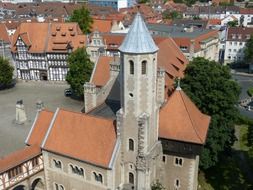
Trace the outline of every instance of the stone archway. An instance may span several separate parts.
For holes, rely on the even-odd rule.
[[[43,182],[41,178],[37,178],[32,182],[31,189],[32,190],[45,190],[45,187]]]
[[[12,189],[15,190],[26,190],[26,187],[23,185],[19,185],[14,188]]]
[[[47,73],[46,71],[40,71],[40,80],[48,80]]]

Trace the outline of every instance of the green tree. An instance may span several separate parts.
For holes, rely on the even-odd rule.
[[[77,9],[73,11],[73,13],[70,17],[69,21],[72,22],[77,22],[79,24],[80,28],[84,34],[89,33],[91,32],[93,20],[88,9],[85,7],[83,6],[79,9]]]
[[[248,40],[245,46],[244,55],[245,55],[244,59],[245,63],[246,63],[250,64],[253,63],[253,36],[252,34],[249,40]]]
[[[230,27],[236,27],[238,25],[238,21],[236,20],[234,21],[230,21],[226,24]]]
[[[173,19],[171,20],[177,19],[181,19],[183,17],[182,14],[176,11],[173,11],[167,10],[162,13],[163,19]]]
[[[66,80],[70,85],[74,92],[74,94],[80,97],[84,96],[83,95],[83,86],[85,82],[89,81],[92,71],[93,67],[93,63],[90,61],[89,56],[86,51],[85,48],[78,48],[78,49],[71,53],[67,60],[69,68],[69,70],[66,77]]]
[[[13,73],[14,68],[10,65],[9,61],[1,56],[0,57],[0,86],[6,86],[10,85],[12,81]]]
[[[186,93],[193,101],[202,112],[211,116],[212,117],[211,122],[209,128],[207,140],[201,155],[200,166],[205,169],[215,165],[217,163],[219,154],[226,150],[230,150],[231,147],[236,139],[234,135],[234,124],[237,119],[238,111],[235,106],[238,102],[240,91],[240,87],[231,77],[230,71],[228,67],[222,66],[215,62],[207,60],[203,58],[198,57],[193,60],[187,67],[185,73],[185,77],[182,81],[182,87]]]
[[[159,180],[154,181],[151,185],[151,190],[165,190],[165,189],[161,183],[160,184]]]

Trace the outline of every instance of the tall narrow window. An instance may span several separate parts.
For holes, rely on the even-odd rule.
[[[134,72],[134,63],[131,59],[129,62],[130,71],[130,75],[131,73],[133,76]]]
[[[134,184],[134,174],[130,172],[129,175],[129,183]]]
[[[147,61],[142,61],[142,65],[141,63],[142,69],[142,75],[145,75],[146,73]]]
[[[130,151],[134,151],[134,143],[133,139],[129,139],[129,149]]]
[[[178,179],[176,179],[174,185],[176,189],[180,188],[180,180]]]

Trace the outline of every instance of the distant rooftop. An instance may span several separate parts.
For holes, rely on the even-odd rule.
[[[182,37],[181,38],[185,37],[186,38],[195,38],[199,36],[207,33],[213,30],[207,29],[206,29],[194,27],[192,31],[188,31],[192,29],[181,26],[171,26],[163,24],[148,24],[147,26],[150,31],[152,31],[152,34],[164,36],[168,36],[173,38],[177,37],[178,38]]]
[[[126,53],[153,53],[159,50],[158,49],[158,48],[154,42],[151,35],[146,26],[145,22],[144,22],[140,13],[137,13],[131,26],[123,42],[119,48],[120,51]]]

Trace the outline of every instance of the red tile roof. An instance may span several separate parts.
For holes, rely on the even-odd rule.
[[[21,23],[18,27],[13,37],[13,44],[12,51],[15,52],[16,50],[16,42],[20,36],[24,42],[29,48],[30,53],[57,52],[67,52],[67,47],[69,43],[74,50],[80,47],[84,47],[86,42],[86,36],[82,34],[82,33],[77,23]]]
[[[207,136],[207,133],[211,117],[202,113],[201,113],[194,103],[192,102],[182,90],[175,90],[171,96],[168,101],[160,111],[159,118],[159,137],[167,139],[187,142],[199,144],[204,144]]]
[[[46,110],[41,110],[36,117],[33,125],[27,138],[26,143],[26,144],[31,145],[36,145],[40,146],[41,145],[46,133],[48,129],[54,114],[53,112]]]
[[[206,39],[213,38],[217,38],[219,37],[218,32],[219,31],[213,30],[212,30],[207,33],[201,35],[195,38],[183,37],[182,38],[178,37],[174,37],[173,39],[179,47],[187,47],[188,51],[190,49],[191,41],[192,40],[194,40],[194,52],[197,52],[201,50],[201,41],[208,40]]]
[[[253,34],[253,28],[239,27],[230,27],[229,29],[228,27],[227,40],[230,41],[247,41],[251,34],[252,36]]]
[[[172,90],[173,86],[174,79],[178,77],[182,78],[183,76],[183,71],[185,70],[186,66],[188,63],[188,61],[177,45],[172,38],[164,37],[154,37],[154,40],[156,44],[159,48],[158,53],[158,67],[160,67],[164,68],[167,74],[165,83],[166,81],[167,90]],[[118,48],[121,44],[124,38],[124,35],[119,35],[103,34],[103,37],[107,46],[107,50],[118,50]],[[103,71],[102,74],[97,73],[97,75],[103,75],[104,73]],[[170,59],[167,58],[169,57]]]
[[[96,117],[85,114],[63,110],[64,109],[59,109],[55,114],[52,127],[49,130],[42,148],[49,151],[67,156],[81,160],[100,166],[108,168],[116,142],[116,135],[115,128],[113,120]]]
[[[111,31],[112,26],[112,22],[111,20],[99,19],[93,19],[92,30],[92,32],[97,31],[101,32],[102,33],[107,33]]]
[[[0,158],[0,173],[1,173],[5,171],[21,164],[41,154],[41,150],[39,146],[28,146],[22,149],[12,153],[9,155]]]
[[[7,30],[6,25],[2,23],[0,25],[0,39],[4,41],[6,43],[11,43]]]
[[[95,70],[93,71],[94,73],[92,77],[92,81],[91,82],[97,86],[103,86],[109,81],[110,77],[110,64],[113,60],[113,57],[101,56],[100,56],[97,63],[96,62]]]
[[[208,22],[209,25],[220,25],[221,23],[221,19],[209,19]]]

